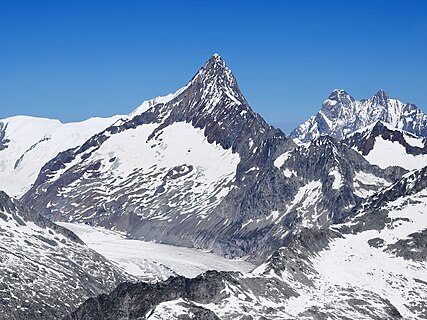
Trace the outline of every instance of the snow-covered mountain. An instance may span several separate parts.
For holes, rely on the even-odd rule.
[[[52,120],[22,117],[0,120],[0,186],[21,198],[20,203],[0,193],[0,236],[4,245],[0,254],[0,270],[4,280],[3,292],[15,291],[4,299],[16,312],[13,319],[57,317],[75,308],[78,303],[92,295],[107,291],[128,276],[124,271],[130,271],[150,283],[122,284],[110,294],[90,299],[69,317],[73,319],[129,319],[141,317],[152,319],[190,317],[197,319],[245,319],[249,317],[269,319],[368,318],[422,318],[426,307],[425,256],[426,232],[426,168],[411,172],[426,165],[427,116],[414,106],[391,99],[381,90],[370,100],[357,101],[341,90],[334,91],[316,116],[295,130],[292,136],[300,145],[266,122],[252,110],[242,94],[232,73],[220,56],[215,53],[184,87],[172,94],[146,101],[129,115],[68,124]],[[238,265],[225,260],[210,260],[212,253],[190,253],[195,262],[193,273],[180,273],[168,258],[178,266],[186,251],[184,247],[171,254],[157,255],[159,261],[147,260],[148,251],[166,244],[206,249],[227,257],[244,257],[260,266],[253,271],[231,272]],[[42,217],[39,213],[55,221],[82,223],[65,225],[80,231],[105,258],[86,247],[76,235]],[[103,227],[102,240],[91,232],[92,226]],[[217,270],[198,274],[217,262]],[[142,245],[137,239],[163,243]],[[378,282],[378,288],[368,288],[371,282]],[[178,275],[199,276],[190,279]],[[29,299],[36,292],[38,299]]]
[[[173,94],[144,104],[129,117],[122,119],[77,147],[61,153],[43,167],[33,187],[24,195],[23,200],[32,207],[55,220],[86,223],[121,230],[139,239],[212,250],[222,255],[234,257],[250,255],[254,259],[260,261],[282,245],[283,235],[300,225],[323,226],[341,221],[355,204],[380,188],[393,182],[404,173],[399,169],[382,170],[368,163],[356,152],[331,138],[321,137],[308,146],[299,148],[279,130],[270,126],[251,109],[240,91],[235,78],[220,56],[214,54],[187,85]]]
[[[35,181],[39,172],[43,165],[51,159],[55,157],[58,153],[79,145],[95,134],[109,126],[119,119],[119,116],[108,118],[92,118],[81,122],[64,124],[57,120],[24,116],[16,116],[4,119],[0,119],[0,189],[14,197],[20,197],[27,191]]]
[[[427,138],[421,138],[402,130],[394,128],[390,125],[382,122],[377,122],[363,129],[358,130],[344,139],[343,143],[358,151],[371,163],[384,168],[392,166],[399,166],[410,170],[419,169],[427,165]]]
[[[4,192],[0,192],[0,314],[2,319],[59,319],[74,309],[86,299],[111,290],[122,281],[131,279],[120,271],[102,256],[90,249],[72,232],[55,224],[7,196]]]
[[[120,120],[105,130],[93,136],[80,146],[61,153],[43,167],[33,187],[23,197],[24,201],[53,219],[60,220],[85,222],[126,231],[139,238],[189,246],[198,246],[232,254],[234,243],[221,243],[241,224],[241,220],[256,215],[270,215],[272,210],[281,200],[279,194],[274,201],[261,200],[253,205],[254,198],[247,193],[252,186],[259,187],[279,170],[272,165],[274,157],[296,146],[279,130],[270,126],[250,108],[239,89],[235,78],[220,56],[214,54],[187,85],[173,94],[154,102],[143,105],[129,118]],[[266,181],[260,183],[258,177],[262,174]],[[239,244],[236,250],[243,251]]]
[[[322,135],[329,135],[339,140],[356,131],[379,121],[389,124],[393,127],[399,129],[412,133],[417,136],[422,137],[427,137],[427,115],[421,111],[415,104],[405,103],[391,98],[382,90],[378,91],[372,98],[364,100],[356,100],[343,90],[334,90],[323,103],[319,112],[304,123],[298,126],[289,136],[297,143],[306,143]]]
[[[426,244],[427,172],[426,168],[409,173],[395,183],[373,195],[355,208],[350,216],[341,224],[328,228],[303,228],[286,236],[287,244],[251,273],[210,272],[193,279],[178,277],[153,285],[124,283],[109,295],[103,295],[87,301],[70,315],[68,319],[122,319],[124,313],[126,319],[146,318],[151,319],[189,318],[194,319],[412,319],[427,319]]]

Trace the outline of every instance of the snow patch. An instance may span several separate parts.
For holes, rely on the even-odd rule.
[[[334,177],[334,180],[332,184],[332,188],[335,189],[339,189],[342,185],[343,187],[343,182],[342,177],[339,171],[335,169],[329,173],[329,175]]]

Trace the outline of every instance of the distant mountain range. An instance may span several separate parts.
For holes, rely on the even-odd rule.
[[[334,90],[323,103],[321,108],[318,113],[292,131],[290,135],[297,143],[306,143],[322,135],[329,135],[340,140],[357,130],[362,129],[378,121],[389,124],[391,127],[409,132],[419,137],[427,137],[427,115],[421,111],[415,104],[405,103],[391,98],[382,90],[378,91],[372,98],[364,100],[356,100],[344,90]]]
[[[68,317],[72,319],[218,319],[295,319],[348,318],[409,319],[426,318],[427,284],[424,278],[427,221],[426,217],[427,116],[417,107],[388,97],[382,90],[369,99],[357,101],[341,89],[333,91],[317,115],[298,127],[287,137],[282,131],[271,126],[252,110],[239,88],[236,79],[221,57],[215,53],[185,86],[173,94],[144,102],[131,114],[64,125],[54,120],[20,117],[0,120],[0,187],[20,200],[12,200],[3,193],[4,212],[17,212],[3,219],[14,236],[4,236],[14,254],[37,255],[31,259],[42,259],[42,252],[53,257],[49,264],[59,272],[41,280],[42,286],[32,290],[23,276],[13,281],[8,272],[17,266],[0,259],[0,276],[6,277],[8,285],[13,282],[16,297],[26,297],[27,292],[49,292],[61,301],[52,306],[45,298],[35,307],[27,306],[32,313],[21,313],[16,302],[8,313],[11,319],[36,318],[34,311],[45,313],[47,319],[66,315],[86,298],[112,289],[114,285],[132,278],[89,249],[72,232],[55,225],[55,221],[76,222],[122,231],[132,238],[209,250],[225,257],[247,259],[260,266],[248,274],[212,271],[193,279],[177,276],[160,283],[122,284],[110,294],[90,299]],[[73,261],[81,257],[68,271],[69,280],[60,294],[56,292],[64,261]],[[18,219],[20,212],[31,212],[30,227]],[[60,256],[52,255],[60,248]]]

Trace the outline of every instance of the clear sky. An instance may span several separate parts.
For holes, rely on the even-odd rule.
[[[173,92],[186,84],[212,54],[218,51],[237,78],[241,89],[252,107],[270,123],[287,131],[317,112],[322,102],[334,88],[343,88],[357,99],[369,98],[381,87],[391,96],[417,105],[427,112],[427,1],[406,0],[326,1],[236,1],[176,1],[149,0],[131,1],[59,0],[45,1],[0,0],[0,118],[21,114],[57,118],[65,122],[82,120],[92,116],[106,116],[129,113],[144,100]]]

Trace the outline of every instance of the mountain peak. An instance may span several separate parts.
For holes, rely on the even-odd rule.
[[[219,60],[223,61],[222,60],[221,56],[217,53],[215,53],[211,56],[210,60],[221,61]]]
[[[348,95],[348,93],[343,89],[334,89],[331,93],[330,95]]]
[[[215,54],[211,57],[209,59],[205,64],[200,71],[203,71],[204,73],[209,72],[213,73],[212,72],[216,75],[226,74],[234,79],[234,77],[231,72],[231,71],[227,66],[225,62],[218,53],[213,53]]]
[[[330,96],[343,95],[350,95],[343,89],[334,89],[330,94]]]
[[[219,54],[215,53],[196,74],[190,82],[191,85],[200,88],[204,88],[205,91],[211,93],[207,95],[218,97],[225,94],[237,104],[242,104],[245,100],[238,87],[237,81],[233,74]]]
[[[330,94],[326,100],[324,101],[323,106],[326,109],[333,109],[337,108],[334,106],[346,106],[350,104],[350,103],[354,101],[354,98],[348,94],[345,90],[341,89],[334,89]]]
[[[386,94],[384,90],[381,89],[376,92],[376,93],[373,97],[373,101],[383,105],[386,104],[389,99],[389,96]]]

